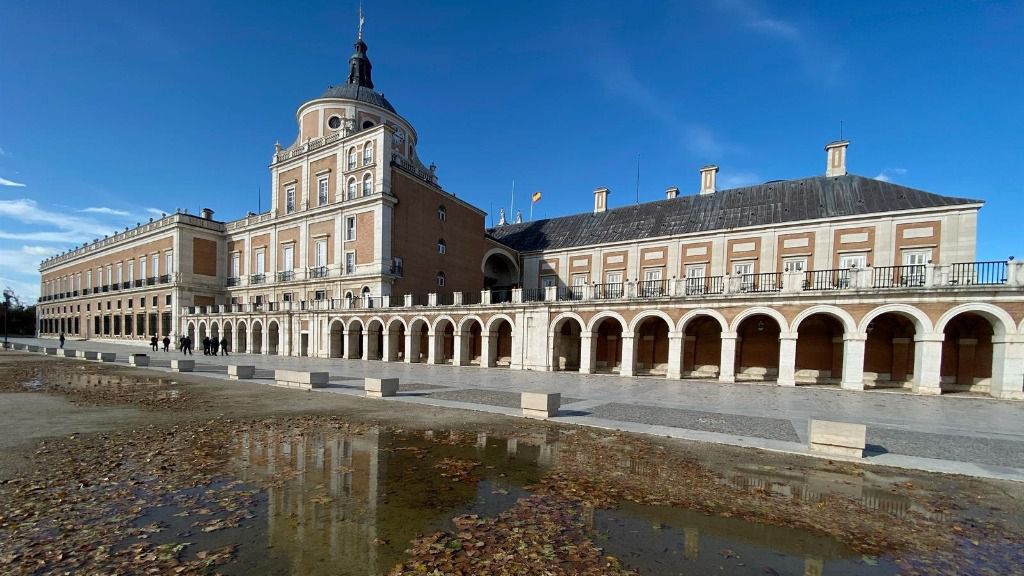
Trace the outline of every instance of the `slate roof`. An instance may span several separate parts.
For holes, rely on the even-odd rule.
[[[830,218],[936,207],[983,203],[979,200],[944,196],[861,176],[847,175],[838,177],[820,176],[794,180],[778,181],[721,191],[706,195],[691,195],[611,209],[602,213],[587,213],[491,228],[488,235],[511,248],[522,252],[557,249],[672,235],[717,231],[742,227],[771,225]]]
[[[380,107],[397,114],[394,108],[384,95],[364,86],[349,83],[329,87],[319,98],[339,98],[359,101]]]

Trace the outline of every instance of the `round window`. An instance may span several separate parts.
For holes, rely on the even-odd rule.
[[[340,128],[341,124],[341,118],[338,116],[333,116],[329,118],[328,123],[329,128],[336,129]]]

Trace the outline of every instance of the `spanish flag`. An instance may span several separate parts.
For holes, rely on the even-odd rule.
[[[532,194],[532,202],[535,203],[541,200],[542,195],[540,191],[537,191]]]

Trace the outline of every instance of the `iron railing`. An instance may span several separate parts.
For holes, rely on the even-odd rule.
[[[496,290],[491,290],[490,295],[490,304],[508,303],[512,301],[512,289],[498,289]]]
[[[877,267],[873,268],[872,288],[879,289],[910,287],[920,287],[925,285],[926,279],[925,265],[905,265],[903,266],[895,266]]]
[[[951,268],[949,283],[955,285],[995,285],[1006,284],[1008,277],[1008,266],[1006,261],[982,261],[966,263],[954,263]]]
[[[542,287],[538,288],[522,289],[522,298],[523,302],[542,302],[546,300],[546,288]]]
[[[226,286],[231,287],[240,285],[240,278],[236,277],[229,277],[226,281]]]
[[[557,290],[557,300],[562,301],[575,301],[584,299],[585,295],[585,286],[581,285],[576,285],[574,286],[569,286],[559,287]]]
[[[320,266],[316,267],[312,267],[308,269],[308,273],[309,277],[315,279],[320,278],[324,278],[328,277],[328,271],[329,271],[327,266]]]
[[[435,297],[436,299],[436,304],[439,306],[449,306],[454,305],[454,293],[448,292],[450,293],[437,293]]]
[[[740,282],[739,291],[747,293],[761,293],[778,292],[782,290],[782,274],[777,273],[768,273],[746,274],[740,275]]]
[[[637,297],[644,298],[652,298],[663,297],[669,295],[669,280],[644,280],[637,283]]]
[[[846,289],[852,287],[851,280],[851,269],[829,269],[827,270],[814,270],[806,272],[803,287],[807,291],[817,291]]]
[[[285,282],[294,280],[295,276],[294,271],[288,270],[290,271],[282,271],[277,273],[277,281],[281,282]]]
[[[684,281],[684,289],[687,296],[711,295],[724,293],[724,276],[711,276],[709,277],[687,277]]]
[[[147,277],[146,282],[147,286],[151,286],[156,284],[158,278],[154,277]]]
[[[162,284],[170,283],[171,281],[171,275],[167,274],[159,276],[159,282]]]
[[[624,295],[624,287],[623,283],[608,283],[604,284],[597,284],[593,285],[593,297],[596,299],[607,299],[622,298]]]
[[[481,291],[469,291],[467,292],[462,292],[462,303],[465,305],[479,305],[481,302]]]
[[[249,285],[256,285],[265,283],[267,277],[262,272],[258,274],[251,274],[249,277]]]

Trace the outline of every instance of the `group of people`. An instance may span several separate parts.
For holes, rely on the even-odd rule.
[[[203,346],[203,354],[217,356],[219,351],[221,355],[228,356],[229,342],[226,337],[220,339],[204,337],[202,342]],[[179,343],[179,348],[184,355],[192,355],[193,343],[191,338],[187,335],[182,337]]]
[[[157,335],[151,336],[150,344],[153,351],[157,351],[160,343],[162,342],[163,348],[161,349],[165,352],[168,352],[171,341],[169,337],[165,336],[162,341],[158,341]]]

